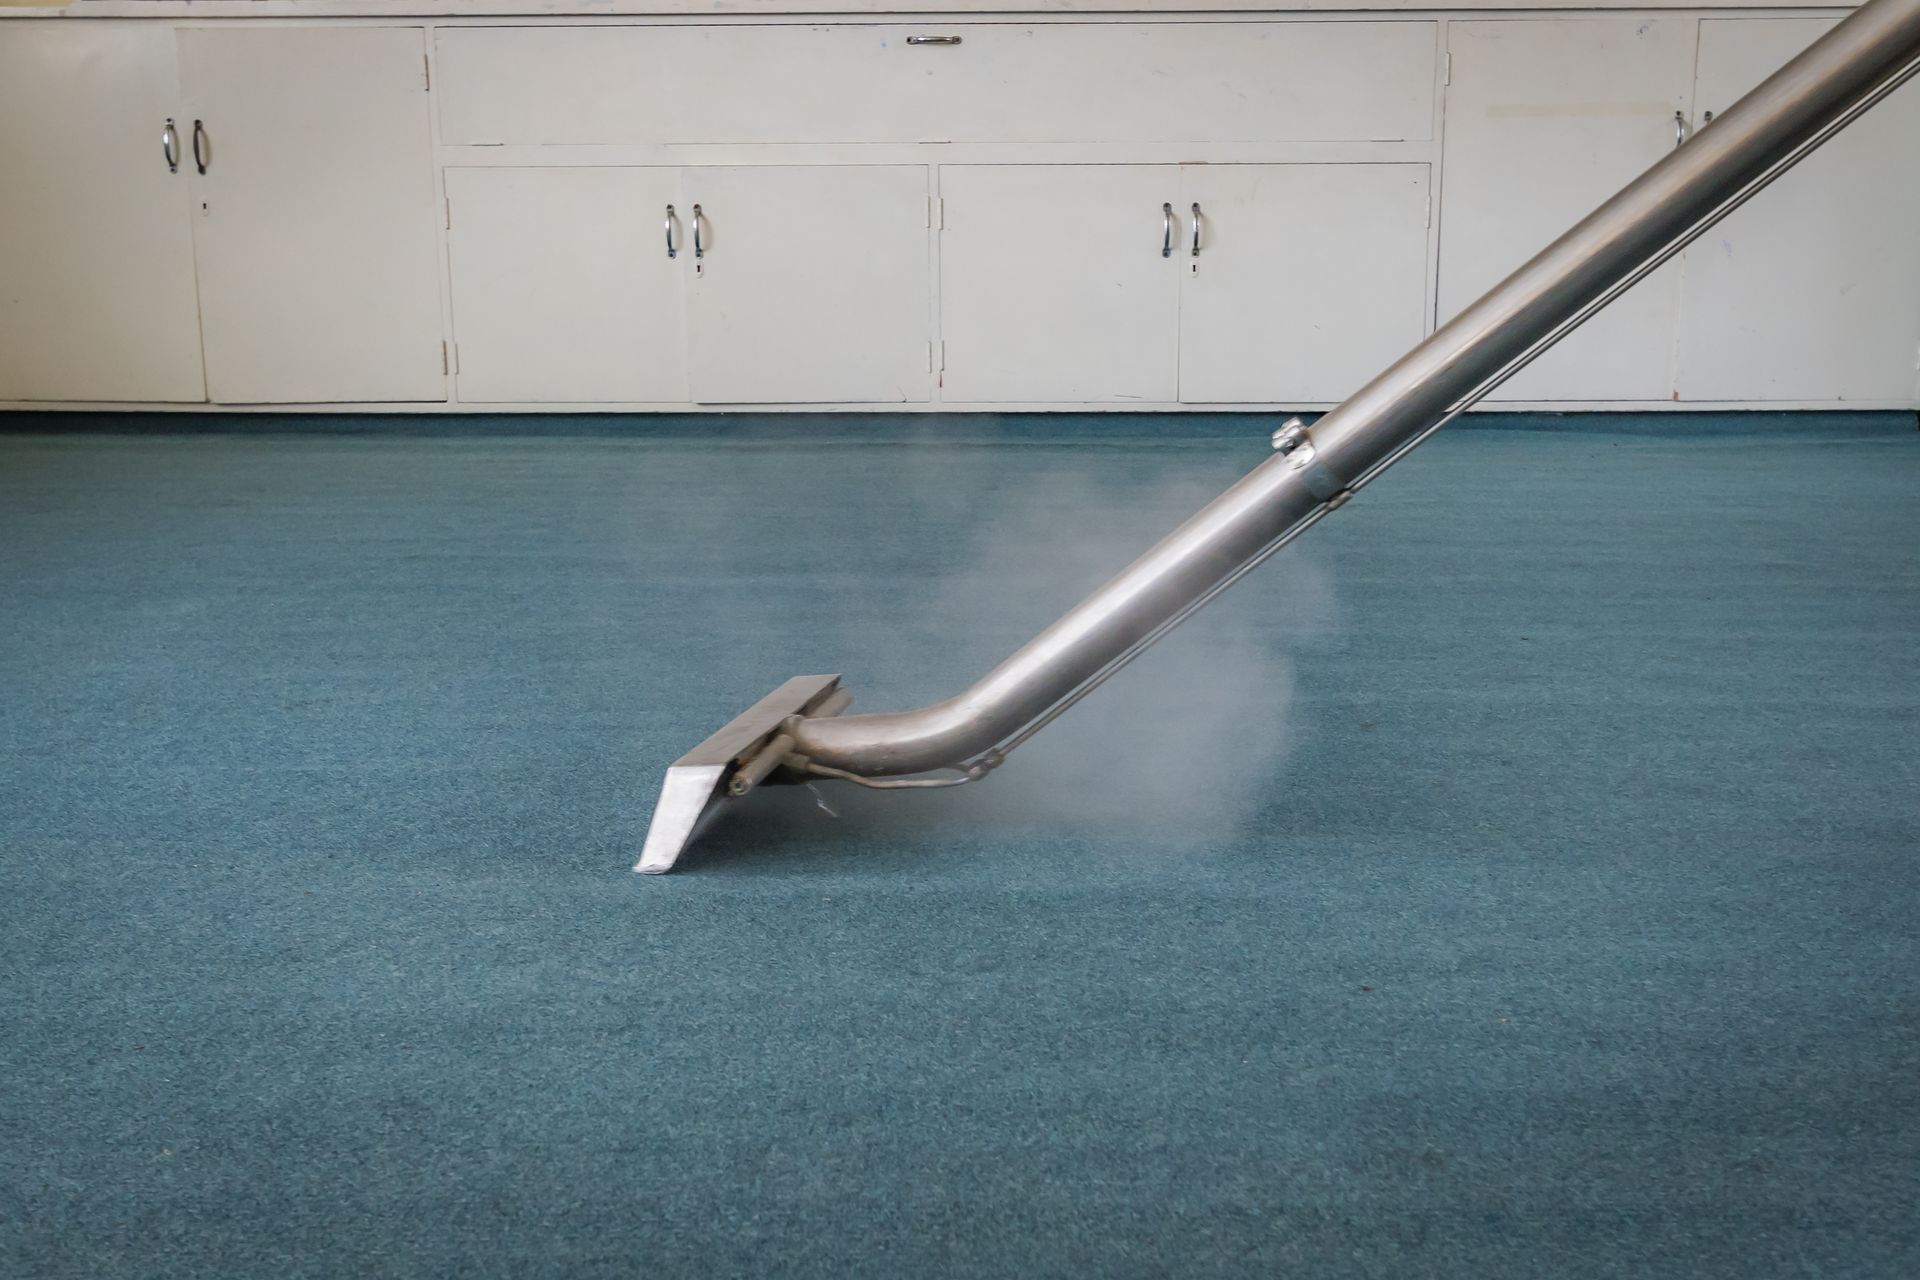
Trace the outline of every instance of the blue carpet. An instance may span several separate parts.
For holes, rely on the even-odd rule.
[[[629,875],[662,767],[786,675],[840,669],[871,709],[957,686],[1261,456],[1270,422],[1240,418],[518,420],[390,423],[13,418],[0,441],[0,1274],[11,1276],[1880,1276],[1920,1275],[1920,440],[1911,415],[1471,421],[1444,434],[975,789],[918,798],[785,789],[752,798],[672,877]]]

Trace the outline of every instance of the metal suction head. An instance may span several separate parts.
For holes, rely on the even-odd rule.
[[[795,744],[783,730],[790,718],[836,716],[852,701],[836,675],[810,675],[791,678],[668,767],[636,872],[655,874],[669,871],[704,823],[728,800],[746,794],[787,761]]]

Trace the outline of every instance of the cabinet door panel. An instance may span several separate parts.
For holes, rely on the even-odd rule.
[[[448,145],[985,141],[1008,142],[1289,141],[1429,138],[1432,134],[1435,26],[1432,22],[1022,23],[963,21],[956,24],[791,24],[643,26],[449,27],[436,32],[441,136]],[[930,31],[960,37],[959,45],[911,45]]]
[[[1688,110],[1695,42],[1693,19],[1584,18],[1473,21],[1449,24],[1453,82],[1447,90],[1440,234],[1439,319],[1445,322],[1676,146],[1675,113]],[[1495,394],[1499,399],[1668,399],[1673,389],[1672,360],[1678,305],[1678,265],[1670,263],[1643,281]]]
[[[706,403],[925,401],[930,396],[928,174],[923,166],[695,167],[681,171],[681,187],[690,219],[695,203],[701,207],[703,253],[687,283],[689,381],[694,400]]]
[[[1179,170],[1169,165],[1035,165],[1027,166],[943,166],[940,179],[944,226],[941,243],[941,307],[944,350],[943,399],[958,402],[1171,402],[1177,398],[1178,300],[1184,257],[1163,255],[1165,207],[1178,199]],[[1182,224],[1176,217],[1172,240],[1178,250]]]
[[[1338,402],[1419,341],[1425,330],[1429,167],[1417,164],[1190,165],[1182,170],[1182,237],[1178,255],[1185,263],[1180,302],[1180,397],[1187,402]],[[1199,205],[1199,254],[1193,253],[1195,205]]]
[[[446,170],[454,334],[458,349],[457,393],[464,402],[673,402],[687,399],[683,278],[692,262],[685,209],[676,207],[675,238],[684,255],[669,259],[664,228],[667,208],[678,202],[678,170],[670,168],[457,168]]]
[[[183,81],[194,117],[205,121],[209,171],[195,178],[200,292],[209,391],[217,402],[436,401],[445,395],[434,195],[421,29],[415,28],[191,28],[178,32]]]
[[[186,169],[170,174],[161,149],[164,122],[179,115],[172,30],[129,22],[0,22],[0,118],[10,123],[0,134],[0,400],[197,401],[204,398]]]
[[[1920,234],[1920,84],[1909,83],[1711,231],[1685,253],[1679,348],[1679,392],[1687,400],[1912,400],[1916,390],[1915,356],[1920,344]],[[1745,19],[1703,21],[1695,98],[1697,111],[1722,110],[1835,24],[1825,19]]]

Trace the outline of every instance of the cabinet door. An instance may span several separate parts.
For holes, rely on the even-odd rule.
[[[458,397],[465,402],[673,402],[687,399],[683,280],[692,263],[685,210],[677,208],[679,170],[670,168],[450,168],[445,172]],[[666,223],[673,208],[675,256],[669,257]]]
[[[239,27],[184,29],[178,35],[183,81],[193,117],[204,122],[205,173],[195,178],[200,296],[209,392],[217,402],[438,401],[445,394],[433,183],[422,32],[418,28]]]
[[[1678,387],[1687,400],[1912,400],[1916,390],[1916,350],[1920,348],[1920,204],[1920,84],[1908,84],[1688,248],[1684,258]],[[1695,101],[1698,112],[1721,111],[1834,25],[1826,19],[1703,20]]]
[[[1688,110],[1695,46],[1694,19],[1582,18],[1459,22],[1448,25],[1452,72],[1446,99],[1438,318],[1449,319],[1676,146],[1676,114]],[[1495,394],[1498,399],[1666,400],[1673,390],[1672,359],[1678,307],[1678,264],[1672,262],[1644,280]]]
[[[1344,398],[1418,342],[1425,332],[1428,225],[1428,166],[1421,164],[1190,165],[1182,170],[1181,215],[1183,234],[1175,255],[1185,264],[1180,301],[1179,396],[1187,402],[1335,402]]]
[[[435,67],[442,142],[448,145],[913,143],[927,141],[1020,143],[1309,142],[1431,138],[1436,25],[1431,21],[1040,22],[876,23],[864,18],[848,22],[670,26],[582,25],[440,27]],[[914,45],[931,33],[945,33],[955,45]],[[729,6],[737,11],[776,11],[765,3]]]
[[[169,172],[161,135],[169,118],[179,119],[172,31],[166,27],[127,23],[13,21],[0,24],[0,139],[0,400],[193,401],[204,399],[186,170]]]
[[[694,400],[710,403],[925,401],[930,387],[928,182],[924,166],[697,167],[681,172],[688,217],[700,209],[700,249],[687,284],[689,380]]]
[[[941,300],[944,400],[960,402],[1171,402],[1177,398],[1178,298],[1185,258],[1179,255],[1182,221],[1165,211],[1179,198],[1179,169],[1169,165],[942,166]],[[1169,217],[1173,253],[1166,253]]]

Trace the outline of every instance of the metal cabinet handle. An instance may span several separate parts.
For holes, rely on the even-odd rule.
[[[210,159],[210,145],[203,122],[197,118],[193,123],[192,142],[193,155],[198,173],[204,176],[207,172]]]
[[[178,172],[177,132],[174,119],[166,118],[161,137],[163,148],[163,154],[170,174]]]
[[[1702,127],[1709,125],[1713,122],[1714,114],[1713,110],[1706,110],[1703,115]]]
[[[667,204],[665,208],[665,233],[667,256],[671,259],[677,258],[677,249],[674,242],[674,232],[675,210],[673,204]]]
[[[1684,115],[1677,109],[1674,114],[1675,134],[1675,148],[1679,147],[1686,141],[1687,131]]]
[[[1163,237],[1162,254],[1163,258],[1171,257],[1174,232],[1174,217],[1171,203],[1163,203]]]
[[[909,46],[956,46],[962,44],[962,37],[957,35],[915,35],[907,37],[906,42]]]
[[[1201,205],[1195,201],[1191,206],[1192,232],[1191,256],[1199,257],[1201,249]]]
[[[692,207],[693,237],[696,260],[702,259],[704,255],[703,237],[702,233],[703,223],[702,209],[700,204],[696,203]]]

